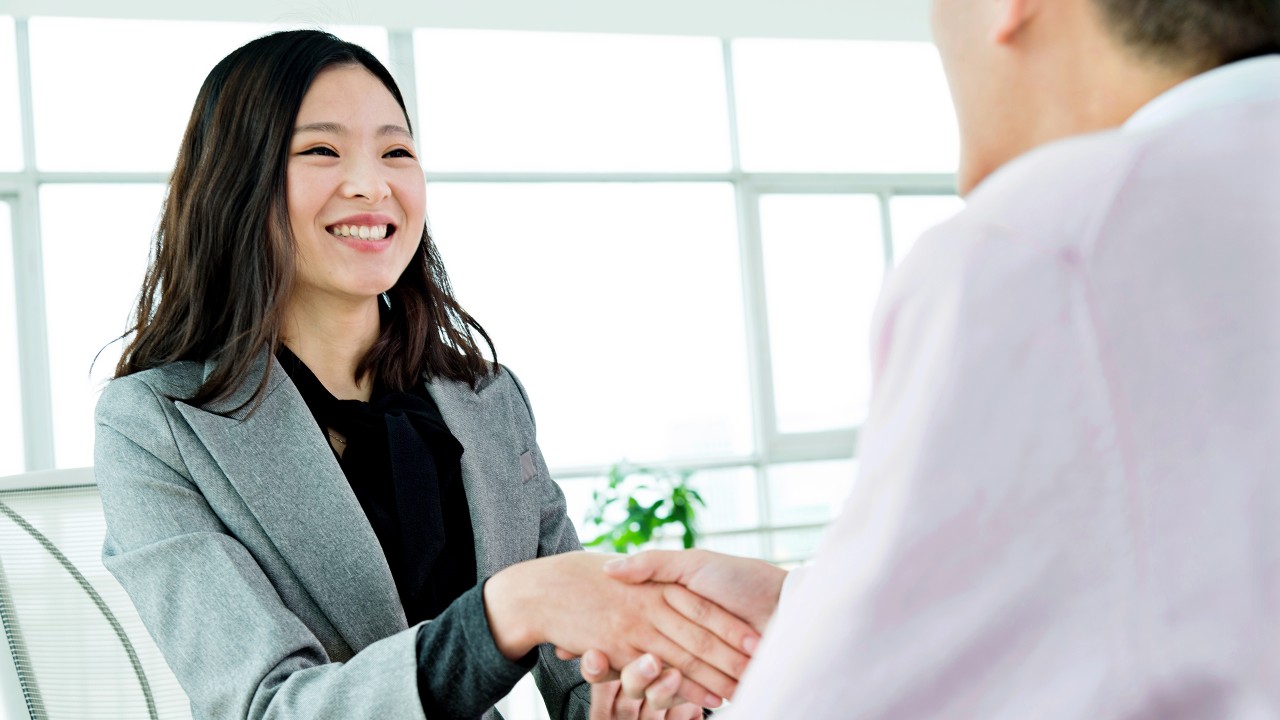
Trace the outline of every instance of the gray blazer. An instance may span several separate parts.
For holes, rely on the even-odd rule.
[[[190,397],[212,370],[211,364],[181,362],[111,381],[97,404],[95,470],[107,523],[104,562],[126,590],[191,701],[195,718],[353,719],[424,718],[417,690],[416,628],[409,628],[379,542],[296,387],[273,357],[262,354],[256,373],[271,365],[270,382],[259,408],[225,417],[169,398]],[[461,463],[476,544],[477,577],[483,580],[512,563],[580,548],[561,490],[552,480],[535,441],[535,425],[524,390],[513,374],[504,369],[473,390],[462,382],[438,381],[427,384],[449,428],[465,448]],[[544,646],[533,673],[553,718],[586,718],[590,695],[574,663],[560,661]],[[454,642],[444,644],[470,657],[441,656],[437,675],[446,678],[459,672],[457,665],[496,652],[482,614],[471,613],[470,627],[453,627]],[[245,401],[257,383],[251,381],[231,400],[208,409],[224,412]]]

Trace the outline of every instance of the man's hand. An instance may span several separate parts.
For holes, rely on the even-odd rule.
[[[487,618],[498,650],[508,659],[520,658],[541,642],[556,645],[562,657],[578,655],[592,648],[602,650],[609,666],[620,669],[648,652],[666,664],[682,671],[681,695],[707,707],[719,706],[721,699],[731,697],[749,659],[746,648],[755,646],[758,636],[749,624],[678,585],[654,583],[628,584],[609,577],[600,569],[609,556],[579,552],[543,557],[508,567],[484,583],[484,598]]]
[[[671,586],[663,590],[673,596],[672,606],[692,621],[704,625],[725,611],[745,620],[761,634],[776,609],[786,571],[766,562],[699,550],[680,551],[649,551],[611,561],[604,565],[605,572],[616,579],[630,583],[658,582],[682,585],[703,601],[691,604]],[[654,658],[642,657],[631,662],[619,673],[613,670],[603,653],[592,649],[583,655],[580,667],[584,680],[597,684],[620,680],[622,695],[632,699],[644,698],[647,706],[665,708],[697,699],[686,691],[688,685],[677,668],[669,667],[663,670]],[[743,648],[748,655],[755,651],[755,638],[744,639]],[[562,657],[570,657],[573,653],[557,650]]]
[[[761,634],[776,609],[787,572],[767,562],[695,549],[680,551],[647,551],[605,563],[604,570],[609,576],[627,583],[659,582],[681,585],[751,624]],[[755,647],[749,647],[748,653],[753,652]]]

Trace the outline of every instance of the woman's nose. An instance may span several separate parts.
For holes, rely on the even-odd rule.
[[[352,159],[347,166],[347,172],[344,184],[344,194],[348,197],[362,197],[374,204],[387,198],[391,194],[390,185],[383,173],[383,169],[376,160],[360,159]]]

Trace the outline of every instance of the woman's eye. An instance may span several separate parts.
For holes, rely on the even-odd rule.
[[[337,153],[330,148],[321,146],[317,146],[303,151],[299,155],[312,155],[330,157],[338,157]]]
[[[414,158],[413,154],[405,148],[396,148],[386,153],[383,157],[406,158]]]

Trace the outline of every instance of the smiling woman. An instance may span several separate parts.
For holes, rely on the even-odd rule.
[[[639,703],[585,687],[574,663],[558,659],[551,642],[567,655],[599,647],[617,669],[648,652],[686,672],[680,695],[711,705],[732,694],[756,635],[748,625],[675,586],[624,586],[601,573],[604,556],[583,554],[540,451],[526,394],[512,373],[483,355],[473,335],[489,336],[455,301],[425,222],[424,180],[401,95],[384,67],[364,49],[317,31],[295,31],[266,36],[237,49],[214,68],[200,92],[179,153],[128,346],[98,406],[95,468],[107,526],[104,563],[125,588],[189,697],[196,718],[348,718],[497,717],[491,706],[532,669],[552,717],[585,718],[594,699],[593,718],[643,711]],[[699,717],[701,709],[688,704],[671,712],[646,711],[645,718]]]

